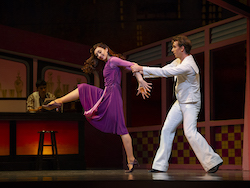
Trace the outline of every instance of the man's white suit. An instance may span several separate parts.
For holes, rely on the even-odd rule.
[[[167,171],[169,166],[168,161],[171,153],[173,141],[177,127],[183,122],[184,135],[185,135],[189,143],[205,171],[209,170],[223,161],[219,155],[213,151],[205,139],[197,130],[197,120],[200,109],[201,104],[200,87],[200,79],[199,70],[194,59],[192,55],[188,55],[180,64],[180,59],[176,59],[171,63],[161,68],[155,67],[143,67],[143,73],[145,78],[166,77],[174,77],[176,83],[175,90],[176,100],[169,112],[164,123],[161,133],[160,146],[157,152],[153,162],[152,169],[163,171]]]

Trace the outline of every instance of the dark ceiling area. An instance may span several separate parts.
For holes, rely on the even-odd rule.
[[[121,53],[182,33],[237,15],[237,13],[229,9],[232,7],[240,9],[243,14],[247,14],[249,6],[243,4],[238,1],[226,0],[228,1],[172,0],[83,0],[35,0],[31,1],[25,0],[10,0],[6,1],[1,1],[0,12],[0,24],[11,27],[57,38],[91,46],[98,42],[103,42],[107,44],[116,51]],[[228,10],[220,7],[220,2],[222,7],[225,6],[229,7]]]

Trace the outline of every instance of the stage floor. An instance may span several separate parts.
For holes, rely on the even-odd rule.
[[[113,187],[138,187],[167,186],[183,187],[189,185],[195,187],[211,187],[216,186],[225,187],[235,185],[238,187],[249,185],[250,188],[250,171],[230,170],[220,170],[214,174],[209,174],[202,170],[170,170],[165,173],[150,173],[146,170],[140,169],[133,172],[129,174],[123,172],[125,170],[73,170],[39,171],[0,171],[0,186],[4,188],[7,187],[12,187],[18,185],[23,185],[27,187],[37,186],[38,187],[60,187],[77,187],[81,186],[96,187],[102,187],[106,186]]]

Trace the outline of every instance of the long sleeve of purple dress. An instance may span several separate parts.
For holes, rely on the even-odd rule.
[[[79,96],[80,100],[84,110],[87,111],[91,109],[101,97],[103,97],[102,101],[98,107],[97,112],[91,117],[86,118],[92,125],[98,129],[103,132],[116,134],[121,135],[127,134],[128,131],[125,125],[123,109],[123,103],[121,95],[121,85],[120,87],[121,79],[121,71],[120,67],[124,67],[129,70],[133,63],[129,62],[130,61],[123,60],[117,57],[111,57],[106,63],[103,71],[105,90],[105,94],[103,89],[87,84],[78,84]]]

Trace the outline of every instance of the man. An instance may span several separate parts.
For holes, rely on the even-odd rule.
[[[174,77],[176,82],[175,91],[176,99],[177,99],[171,108],[164,123],[161,133],[160,146],[157,152],[150,172],[164,172],[168,170],[168,161],[171,153],[172,145],[177,127],[183,122],[184,133],[189,143],[205,171],[209,173],[215,173],[223,162],[220,156],[214,152],[202,135],[197,130],[197,120],[200,109],[201,102],[200,89],[200,79],[198,67],[192,55],[190,55],[191,46],[191,42],[187,37],[180,35],[173,38],[172,43],[172,51],[176,59],[171,63],[161,68],[153,67],[143,67],[136,64],[131,67],[133,72],[140,72],[144,74],[144,77],[150,78],[155,77]]]
[[[38,80],[36,83],[37,91],[32,93],[28,98],[27,101],[27,111],[30,112],[40,112],[44,109],[42,109],[42,105],[52,100],[56,99],[56,97],[51,93],[46,91],[46,87],[47,83],[43,80]]]

